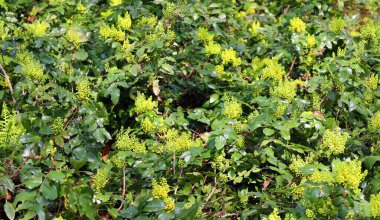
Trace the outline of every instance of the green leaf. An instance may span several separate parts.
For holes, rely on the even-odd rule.
[[[6,202],[4,205],[4,210],[7,216],[10,220],[13,220],[15,217],[15,212],[16,214],[15,208],[14,208],[12,203]]]
[[[263,132],[266,136],[270,136],[274,134],[275,131],[273,129],[265,128],[264,127]]]
[[[38,218],[39,220],[43,220],[47,218],[46,217],[45,211],[42,205],[38,204],[35,204],[34,209],[36,212],[38,216]]]
[[[29,178],[26,182],[25,180],[24,184],[27,188],[32,189],[41,185],[42,183],[42,177],[33,177]]]
[[[148,203],[144,208],[143,210],[146,212],[156,212],[163,209],[165,205],[165,201],[164,203],[163,201],[159,199],[155,199],[149,202]]]
[[[174,71],[172,66],[166,63],[165,63],[161,65],[162,69],[166,71],[167,73],[171,75],[174,74]]]
[[[219,150],[223,148],[225,146],[226,142],[226,138],[222,135],[221,135],[215,138],[215,146],[217,150]]]
[[[58,196],[57,188],[54,184],[50,184],[48,181],[44,181],[40,189],[40,191],[44,197],[50,200],[55,200]]]
[[[87,59],[88,57],[88,53],[84,50],[82,49],[78,51],[74,54],[75,59],[78,60],[83,61]]]
[[[94,213],[95,211],[90,200],[86,198],[79,198],[79,203],[82,209],[82,210],[87,217],[91,220],[95,220]]]
[[[368,169],[372,169],[374,167],[375,163],[380,161],[380,156],[366,156],[363,161],[364,166]]]
[[[60,171],[55,171],[53,170],[52,172],[51,170],[47,176],[48,178],[57,182],[62,183],[64,180],[65,175]]]

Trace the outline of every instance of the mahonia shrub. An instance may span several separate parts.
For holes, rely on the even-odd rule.
[[[379,79],[380,30],[379,17],[380,7],[377,0],[327,1],[318,0],[276,1],[231,0],[153,1],[131,0],[93,0],[89,1],[59,0],[40,1],[0,0],[0,219],[266,219],[270,220],[323,219],[380,219],[380,98]]]

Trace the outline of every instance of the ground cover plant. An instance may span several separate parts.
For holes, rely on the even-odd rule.
[[[269,220],[322,219],[380,219],[380,98],[379,82],[380,64],[380,8],[376,0],[326,1],[311,0],[283,1],[195,0],[179,1],[157,0],[152,1],[138,0],[0,0],[0,211],[0,219],[265,219]]]

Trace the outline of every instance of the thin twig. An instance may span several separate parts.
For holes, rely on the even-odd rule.
[[[73,112],[73,113],[70,118],[66,123],[64,127],[64,129],[65,131],[68,126],[70,121],[74,118],[77,111],[77,110],[76,106]]]
[[[230,217],[238,216],[239,214],[237,211],[236,213],[231,213],[220,216],[223,218]]]
[[[290,75],[296,61],[297,57],[294,57],[292,63],[288,72],[286,75],[287,78],[289,75]]]
[[[125,198],[126,190],[126,181],[125,170],[123,170],[123,187],[122,196],[123,200]],[[121,203],[118,209],[119,212],[122,208],[123,206],[123,203]]]
[[[321,105],[326,99],[327,101],[328,96],[326,94],[324,97],[320,102]]]
[[[216,181],[216,177],[214,177],[214,184],[212,190],[209,195],[206,199],[204,203],[203,204],[201,209],[203,209],[204,205],[205,207],[206,202],[208,202],[211,198],[215,192],[216,190],[217,183]]]
[[[11,175],[11,179],[13,179],[18,173],[22,167],[28,159],[29,158],[25,158],[22,162],[18,167],[15,172]]]
[[[14,104],[15,102],[16,104],[16,101],[13,95],[13,88],[10,80],[9,77],[6,72],[2,65],[0,63],[0,69],[2,72],[3,77],[4,77],[7,82],[8,86],[10,90],[11,96]]]
[[[290,5],[288,5],[287,8],[284,9],[284,14],[288,14],[287,13],[290,7]]]

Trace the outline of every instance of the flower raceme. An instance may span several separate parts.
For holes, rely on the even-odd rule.
[[[27,25],[27,30],[32,34],[35,36],[40,37],[42,37],[46,35],[46,32],[49,26],[47,23],[40,21],[36,21],[32,23]]]
[[[160,199],[164,199],[168,198],[168,194],[170,190],[170,188],[167,182],[166,178],[160,178],[162,179],[158,182],[157,180],[153,179],[152,182],[152,197],[155,198]]]
[[[125,35],[125,33],[121,30],[113,26],[110,26],[104,23],[103,23],[99,31],[99,33],[102,39],[106,40],[110,38],[111,38],[117,41],[124,41]]]
[[[83,78],[78,82],[77,89],[77,95],[80,100],[88,100],[91,92],[90,83],[88,79],[87,78]]]
[[[297,82],[286,79],[281,81],[273,88],[271,88],[270,93],[270,94],[279,98],[286,99],[290,100],[293,99],[296,94],[296,88]]]
[[[227,64],[231,63],[233,67],[239,66],[240,65],[242,61],[241,58],[238,58],[236,52],[233,48],[229,48],[222,51],[221,56],[223,65],[229,65]]]
[[[121,29],[125,31],[125,30],[129,30],[131,26],[132,23],[130,14],[127,11],[124,16],[125,17],[119,16],[117,22],[117,26]]]
[[[17,57],[20,63],[21,67],[22,67],[21,72],[28,80],[33,81],[37,83],[43,83],[45,82],[47,78],[44,74],[44,70],[40,62],[34,59],[34,57],[32,53],[26,52],[21,53],[17,54]]]
[[[241,104],[237,102],[238,101],[234,98],[228,97],[227,98],[224,104],[224,114],[229,118],[236,118],[241,116],[243,112]]]
[[[300,33],[305,31],[306,29],[306,25],[299,17],[295,17],[290,20],[290,25],[289,30],[291,30],[291,31]]]
[[[146,153],[146,148],[145,144],[138,139],[135,135],[130,135],[128,131],[123,131],[123,130],[119,132],[116,138],[116,141],[115,146],[120,150],[132,151],[133,152],[137,154],[140,153]]]
[[[207,45],[208,44],[213,43],[213,40],[214,36],[208,32],[208,30],[206,28],[200,27],[198,30],[197,34],[200,39],[201,39],[203,43]]]
[[[152,102],[152,97],[149,97],[147,100],[144,94],[139,94],[136,99],[135,102],[135,110],[137,114],[141,114],[152,110],[157,106],[157,102],[153,101]]]
[[[379,111],[377,112],[376,112],[370,120],[369,123],[368,127],[369,131],[374,132],[376,132],[379,128],[380,130],[380,111]]]
[[[320,149],[328,155],[332,154],[335,155],[343,153],[345,149],[345,145],[349,137],[349,134],[345,132],[341,132],[341,131],[337,129],[333,130],[327,129],[323,135],[322,139],[322,143],[320,145]]]
[[[98,192],[103,188],[104,188],[108,180],[108,177],[109,173],[107,169],[103,168],[99,169],[93,178],[92,186],[94,187],[97,192]]]
[[[279,81],[285,76],[286,72],[285,73],[285,68],[280,64],[278,63],[278,59],[274,57],[275,58],[268,59],[268,58],[263,60],[263,65],[264,63],[265,67],[262,71],[262,79],[269,79],[267,78],[273,79],[278,82]]]
[[[205,46],[205,52],[207,56],[216,55],[220,54],[222,50],[222,47],[218,44],[214,43],[210,43]]]

